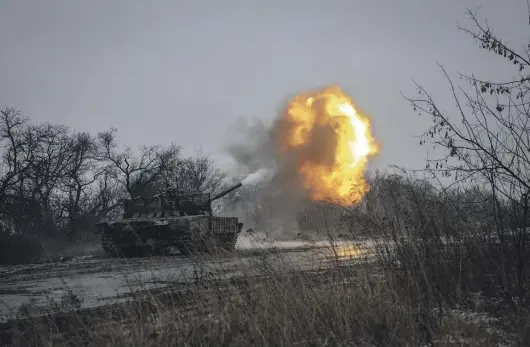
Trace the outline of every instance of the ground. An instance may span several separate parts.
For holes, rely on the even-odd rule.
[[[348,346],[516,346],[517,336],[507,331],[498,317],[467,307],[445,309],[429,344],[419,338],[416,315],[391,287],[385,285],[386,280],[374,261],[375,244],[369,241],[268,242],[258,237],[250,238],[243,235],[233,252],[212,256],[180,256],[122,259],[114,259],[98,256],[72,258],[62,262],[0,267],[0,312],[4,320],[28,315],[33,317],[29,327],[23,320],[16,329],[10,324],[0,324],[0,342],[15,346],[28,345],[20,336],[32,339],[37,334],[42,345],[61,345],[67,340],[76,345],[88,338],[90,346],[130,346],[218,345],[235,346],[261,345]],[[51,311],[54,315],[41,321],[35,319]],[[434,307],[430,315],[438,316]]]
[[[294,241],[272,242],[265,242],[259,237],[242,237],[235,246],[237,251],[212,257],[200,256],[185,256],[177,255],[166,257],[120,259],[111,259],[101,256],[72,257],[66,261],[37,264],[0,267],[0,314],[4,320],[18,313],[21,307],[31,305],[33,310],[49,306],[50,302],[62,303],[67,298],[71,299],[72,295],[78,300],[77,306],[83,308],[99,306],[126,299],[135,291],[159,288],[178,282],[182,283],[193,282],[199,274],[203,277],[214,274],[226,278],[259,273],[263,264],[288,266],[294,269],[306,270],[323,266],[337,255],[343,261],[350,260],[361,255],[358,242],[335,241],[332,248],[329,241],[313,242]],[[363,257],[369,253],[370,246],[366,241],[363,245]]]

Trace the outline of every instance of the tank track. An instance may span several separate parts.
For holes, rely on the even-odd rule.
[[[163,250],[157,249],[153,249],[147,246],[139,246],[131,244],[127,247],[120,247],[116,246],[114,239],[108,233],[104,232],[101,236],[101,244],[103,249],[106,253],[108,255],[115,258],[122,257],[130,258],[133,257],[143,257],[150,256],[163,255]]]
[[[229,252],[234,250],[237,239],[237,235],[233,234],[234,235],[219,235],[212,240],[210,240],[215,242],[202,241],[198,243],[192,243],[184,240],[175,242],[175,246],[181,254],[186,255],[209,254]],[[122,257],[141,257],[162,255],[165,253],[163,249],[152,249],[147,246],[143,246],[131,245],[127,247],[120,247],[116,246],[115,241],[109,233],[105,232],[101,236],[101,244],[104,251],[110,256],[115,258]]]

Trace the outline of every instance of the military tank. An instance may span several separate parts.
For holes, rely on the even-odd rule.
[[[96,232],[101,235],[101,244],[106,253],[113,257],[139,257],[164,254],[173,246],[181,253],[185,255],[223,251],[230,251],[234,249],[238,234],[241,232],[243,225],[237,217],[228,217],[214,216],[212,212],[212,202],[241,187],[243,183],[239,183],[226,189],[212,197],[210,193],[183,193],[171,188],[151,197],[139,196],[133,199],[128,199],[124,201],[122,218],[111,221],[96,223]]]

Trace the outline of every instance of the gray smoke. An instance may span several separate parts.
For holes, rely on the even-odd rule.
[[[271,168],[267,169],[268,168],[261,168],[256,171],[248,175],[242,182],[243,185],[254,185],[263,183],[268,182],[275,176],[275,170]]]
[[[238,206],[241,210],[238,214],[243,217],[246,226],[266,233],[268,237],[278,239],[290,239],[299,232],[298,214],[304,209],[308,202],[306,194],[300,187],[296,170],[295,161],[287,156],[276,156],[274,135],[278,119],[271,124],[266,124],[258,119],[241,119],[229,133],[238,135],[231,137],[226,146],[226,151],[236,163],[235,173],[244,186],[238,192],[246,201],[239,201]]]

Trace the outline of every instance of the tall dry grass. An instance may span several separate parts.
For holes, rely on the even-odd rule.
[[[507,226],[504,231],[496,225],[482,223],[465,208],[419,181],[385,176],[376,178],[372,195],[367,197],[367,206],[361,211],[349,211],[346,220],[353,238],[357,231],[373,236],[377,244],[374,262],[358,263],[336,259],[310,271],[295,271],[286,266],[271,265],[264,260],[259,273],[243,271],[237,279],[224,277],[223,272],[200,277],[185,287],[175,285],[172,291],[145,293],[129,303],[59,315],[49,319],[34,319],[3,327],[3,340],[14,346],[60,346],[64,345],[109,346],[453,346],[493,346],[530,345],[530,340],[527,296],[529,273],[519,269],[520,259],[527,256],[527,248],[515,243]]]

